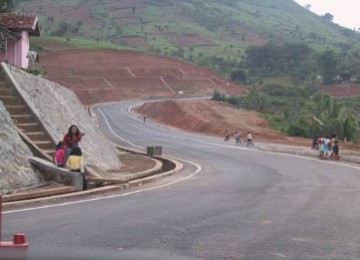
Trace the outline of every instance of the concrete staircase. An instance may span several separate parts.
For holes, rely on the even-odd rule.
[[[33,145],[39,149],[45,154],[51,157],[55,151],[55,145],[53,141],[37,118],[30,109],[14,87],[9,83],[5,80],[4,75],[1,75],[0,80],[0,99],[8,111],[12,119],[15,124],[28,138],[33,144]]]

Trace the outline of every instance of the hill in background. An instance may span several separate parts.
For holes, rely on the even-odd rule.
[[[44,36],[50,41],[62,41],[61,45],[84,47],[92,49],[125,48],[161,54],[199,65],[231,79],[234,83],[248,85],[248,95],[244,97],[226,97],[222,94],[239,95],[245,93],[241,87],[237,88],[228,82],[215,83],[215,75],[203,73],[188,64],[171,62],[166,58],[155,56],[149,59],[143,53],[139,56],[128,52],[107,53],[82,52],[78,50],[54,51],[40,59],[48,68],[49,77],[75,90],[85,104],[111,100],[117,100],[175,95],[179,91],[185,90],[186,95],[207,95],[215,89],[221,91],[220,98],[234,105],[259,111],[270,121],[272,127],[288,134],[306,136],[313,135],[313,131],[308,131],[299,118],[299,112],[311,106],[310,98],[317,92],[335,93],[339,96],[358,93],[356,84],[360,83],[360,33],[334,24],[328,16],[317,16],[291,0],[207,0],[137,0],[129,1],[107,0],[29,0],[20,2],[16,9],[26,12],[40,13]],[[44,40],[39,40],[32,46],[44,51]],[[345,103],[353,110],[355,102],[349,98]],[[326,87],[340,83],[340,89]],[[353,133],[358,132],[358,127],[353,123]],[[329,129],[322,129],[322,133],[328,133]],[[133,57],[120,60],[128,55]],[[352,123],[358,121],[351,117]]]
[[[276,43],[305,43],[317,49],[333,48],[338,49],[350,49],[355,48],[360,37],[353,31],[339,26],[326,19],[312,13],[291,0],[209,0],[205,1],[197,0],[134,0],[130,1],[106,0],[28,0],[24,1],[20,0],[16,10],[28,13],[35,13],[41,15],[41,23],[44,36],[68,37],[68,39],[80,37],[97,41],[104,41],[179,57],[194,60],[202,56],[210,56],[215,55],[240,61],[244,54],[247,47],[261,45],[267,42]]]

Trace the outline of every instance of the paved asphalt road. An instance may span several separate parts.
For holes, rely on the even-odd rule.
[[[99,259],[98,253],[105,259],[111,255],[121,259],[360,259],[360,168],[341,165],[293,156],[261,152],[254,148],[236,147],[232,142],[227,144],[216,138],[191,134],[151,124],[128,112],[128,108],[136,103],[126,102],[102,106],[97,113],[101,128],[115,142],[123,143],[119,136],[139,146],[162,145],[165,153],[176,157],[195,162],[202,167],[201,172],[186,180],[173,185],[129,195],[41,209],[8,213],[4,215],[4,234],[8,239],[14,230],[27,233],[33,252],[45,249],[65,255],[79,252],[88,258]],[[197,168],[186,164],[185,171],[177,176],[176,180],[189,175]]]

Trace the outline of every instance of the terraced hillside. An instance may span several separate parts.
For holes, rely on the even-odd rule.
[[[216,55],[240,60],[247,46],[261,45],[266,42],[281,43],[306,43],[317,49],[330,48],[347,49],[356,48],[356,42],[360,36],[353,31],[341,27],[312,13],[291,0],[209,0],[205,1],[193,0],[69,0],[29,0],[21,1],[17,6],[17,10],[29,13],[37,13],[41,15],[41,20],[43,35],[50,36],[67,37],[69,41],[74,38],[82,38],[110,42],[139,49],[152,51],[193,60],[203,56],[209,56]]]
[[[49,79],[59,83],[73,90],[85,105],[101,102],[118,101],[123,100],[156,97],[202,96],[210,96],[215,89],[233,95],[239,95],[243,93],[243,88],[223,79],[206,69],[199,68],[189,64],[172,59],[160,56],[131,51],[103,50],[94,51],[74,49],[66,49],[61,51],[57,50],[41,56],[41,64],[45,66],[47,70]]]

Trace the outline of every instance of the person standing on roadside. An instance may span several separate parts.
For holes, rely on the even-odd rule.
[[[313,138],[312,143],[312,150],[319,150],[319,143],[318,142],[319,138],[317,136]]]
[[[68,133],[66,133],[63,139],[63,140],[65,144],[65,161],[67,161],[67,160],[71,154],[73,149],[77,147],[79,147],[79,143],[85,134],[80,132],[79,128],[75,125],[71,125],[68,130]]]
[[[335,139],[334,144],[332,147],[332,152],[330,156],[330,158],[335,159],[333,160],[338,160],[340,159],[339,152],[339,147],[337,139],[336,141]]]
[[[225,135],[224,141],[226,142],[230,140],[230,131],[231,130],[227,129]]]
[[[248,132],[246,138],[245,142],[246,140],[246,145],[249,146],[249,145],[253,146],[254,145],[253,142],[252,136],[250,132]]]
[[[236,143],[238,146],[241,142],[241,139],[240,132],[241,131],[237,130],[234,136],[235,138]]]

